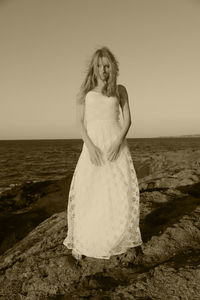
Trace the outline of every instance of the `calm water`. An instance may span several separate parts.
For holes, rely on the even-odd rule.
[[[0,192],[10,188],[14,185],[32,181],[44,181],[50,179],[60,179],[73,172],[82,148],[83,142],[81,139],[68,139],[64,140],[18,140],[0,141]],[[127,139],[131,152],[136,155],[148,154],[158,152],[193,148],[196,149],[200,147],[200,138],[153,138],[147,139]]]

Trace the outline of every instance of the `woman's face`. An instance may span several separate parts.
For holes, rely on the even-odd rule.
[[[103,58],[99,58],[97,66],[99,78],[103,81],[107,81],[109,77],[110,70],[110,66],[109,61],[106,57],[101,57]]]

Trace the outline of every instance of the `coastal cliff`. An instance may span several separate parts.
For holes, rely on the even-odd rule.
[[[71,256],[71,251],[62,244],[67,232],[67,196],[72,174],[68,178],[58,181],[51,181],[26,185],[12,191],[8,198],[5,193],[1,199],[1,223],[4,228],[9,228],[6,235],[1,232],[1,240],[0,273],[0,300],[10,300],[25,299],[29,300],[46,299],[150,299],[174,300],[179,299],[200,300],[200,289],[199,285],[200,275],[200,149],[185,149],[177,151],[165,151],[148,155],[136,155],[132,153],[134,164],[139,181],[140,193],[140,226],[143,242],[141,246],[129,249],[126,253],[114,256],[107,260],[84,257],[79,263]],[[12,233],[17,225],[16,232],[22,233],[12,239]],[[27,221],[31,217],[32,222],[27,227]]]

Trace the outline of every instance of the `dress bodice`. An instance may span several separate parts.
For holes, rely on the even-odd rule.
[[[85,100],[85,114],[84,116],[87,123],[91,122],[92,121],[102,120],[119,121],[120,114],[119,105],[119,101],[117,97],[115,96],[111,96],[109,97],[102,94],[98,92],[93,91],[89,91],[86,95]]]

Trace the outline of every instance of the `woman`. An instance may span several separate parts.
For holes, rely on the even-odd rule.
[[[84,144],[72,178],[68,200],[68,231],[67,236],[63,242],[65,246],[72,250],[72,255],[78,260],[82,258],[82,255],[97,258],[108,259],[112,256],[126,252],[128,248],[139,246],[143,243],[141,237],[139,225],[139,190],[138,183],[130,151],[127,143],[126,136],[131,124],[131,117],[127,92],[125,86],[117,84],[117,77],[119,74],[118,62],[112,53],[106,46],[95,51],[89,63],[87,74],[77,98],[77,119]],[[120,113],[120,107],[123,115],[123,125],[121,125],[119,117]]]

